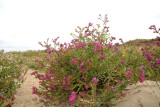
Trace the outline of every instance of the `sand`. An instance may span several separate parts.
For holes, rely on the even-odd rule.
[[[149,88],[146,83],[143,84],[139,83],[135,84],[137,85],[129,85],[127,88],[131,90],[127,91],[127,96],[122,98],[117,101],[113,102],[118,104],[114,107],[160,107],[160,90],[157,84],[153,81],[147,81],[149,80],[145,81],[151,86]],[[46,107],[42,104],[44,103],[40,103],[35,100],[32,100],[36,98],[34,97],[39,97],[37,96],[32,94],[32,86],[39,87],[39,80],[34,77],[34,75],[30,75],[31,71],[32,72],[34,71],[29,69],[27,72],[26,76],[26,80],[24,82],[21,86],[21,88],[17,89],[17,94],[16,92],[17,97],[14,102],[13,107]],[[60,107],[66,107],[69,105],[62,104],[64,105],[57,106]],[[160,87],[160,82],[158,82],[158,83]],[[54,107],[58,107],[56,106],[51,106]]]
[[[115,102],[118,104],[114,107],[160,107],[160,89],[155,81],[152,81],[146,80],[146,82],[142,83],[144,84],[140,83],[139,83],[127,86],[127,89],[131,89],[127,92],[127,96]],[[158,82],[158,83],[160,87],[160,82]],[[148,82],[148,86],[147,84]]]
[[[21,88],[17,89],[17,94],[16,92],[17,97],[14,102],[13,107],[44,107],[44,105],[40,103],[39,103],[36,101],[32,99],[36,99],[34,98],[38,96],[32,94],[32,86],[34,86],[38,87],[39,85],[39,80],[34,77],[34,75],[30,75],[31,71],[32,72],[34,71],[29,69],[27,72],[26,77],[26,79],[21,86]]]

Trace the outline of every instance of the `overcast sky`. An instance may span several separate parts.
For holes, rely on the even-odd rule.
[[[148,29],[150,25],[156,25],[159,29],[160,25],[160,0],[0,0],[0,49],[4,49],[7,51],[24,50],[33,49],[31,50],[44,49],[39,46],[38,42],[43,42],[48,38],[53,39],[59,36],[60,38],[60,42],[70,42],[72,38],[69,34],[74,31],[77,26],[83,27],[87,25],[90,21],[94,24],[103,24],[98,18],[99,14],[103,15],[108,14],[109,23],[106,25],[110,27],[110,32],[111,36],[115,36],[117,39],[121,38],[125,41],[141,38],[148,39],[155,38],[159,34],[153,34],[151,30]]]

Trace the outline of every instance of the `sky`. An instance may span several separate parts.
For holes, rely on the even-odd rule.
[[[0,50],[3,49],[6,51],[16,51],[35,50],[44,49],[37,42],[42,42],[47,40],[47,38],[50,38],[50,41],[56,37],[60,37],[59,41],[63,43],[65,42],[69,42],[73,39],[70,33],[74,33],[77,26],[83,27],[87,26],[90,21],[94,25],[103,23],[98,19],[99,13],[104,17],[107,13],[109,21],[106,26],[110,26],[109,31],[111,36],[115,36],[117,39],[121,38],[125,41],[137,39],[150,39],[154,38],[159,35],[152,32],[154,31],[149,30],[150,25],[156,25],[157,28],[160,28],[160,0],[0,0]]]

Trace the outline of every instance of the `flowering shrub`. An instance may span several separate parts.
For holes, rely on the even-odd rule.
[[[22,63],[21,59],[20,59],[16,56],[11,54],[5,53],[3,52],[5,51],[1,51],[0,54],[0,106],[6,106],[8,107],[12,105],[14,98],[15,100],[16,94],[15,96],[16,90],[19,86],[20,88],[20,85],[23,81],[23,76],[25,73],[23,69],[23,65],[21,65]]]
[[[121,46],[120,43],[113,44],[112,41],[116,39],[115,37],[110,37],[109,31],[109,27],[105,26],[106,22],[108,22],[107,17],[105,15],[104,26],[101,27],[98,23],[96,27],[90,22],[87,27],[82,28],[78,26],[78,29],[75,30],[77,34],[70,34],[75,38],[69,43],[61,43],[57,42],[57,38],[53,40],[54,46],[55,47],[51,47],[47,40],[44,45],[41,42],[40,45],[47,48],[44,52],[46,53],[45,59],[41,60],[36,59],[35,61],[42,67],[46,74],[41,74],[36,71],[30,74],[33,75],[40,80],[39,82],[40,86],[39,88],[32,86],[33,91],[32,94],[35,94],[41,97],[40,101],[47,105],[57,105],[63,102],[70,102],[70,104],[76,106],[80,106],[80,107],[85,105],[90,106],[108,106],[112,105],[112,99],[117,99],[121,97],[126,96],[125,89],[128,84],[133,83],[137,83],[138,81],[142,83],[147,79],[152,79],[157,80],[160,76],[159,68],[160,58],[159,46],[160,42],[158,41],[150,43],[139,43],[139,45],[144,48],[139,49],[135,48],[135,44],[129,44],[127,45],[123,44],[123,40],[121,38],[119,39],[122,44]]]

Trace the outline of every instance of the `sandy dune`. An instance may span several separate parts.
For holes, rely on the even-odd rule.
[[[146,83],[143,84],[139,83],[135,84],[137,85],[131,85],[126,88],[131,89],[127,92],[127,96],[120,99],[121,100],[116,101],[117,105],[114,107],[160,107],[160,90],[156,83],[157,82],[151,81],[146,81],[150,86],[149,88]],[[37,101],[33,100],[34,98],[38,96],[32,94],[32,86],[34,86],[38,87],[39,83],[38,79],[37,79],[32,75],[29,74],[34,71],[29,69],[26,75],[27,78],[26,79],[19,89],[18,88],[17,93],[18,97],[15,99],[13,107],[46,107],[42,104],[44,103],[38,103]],[[59,107],[67,107],[67,105],[63,104],[65,105],[58,106]],[[158,83],[160,87],[160,82],[158,82]],[[56,107],[56,106],[52,106],[52,107]]]
[[[142,84],[143,83],[139,83],[128,86],[127,88],[130,89],[127,93],[127,96],[115,102],[119,103],[114,107],[160,107],[160,89],[155,81],[148,81],[147,79],[147,81]],[[160,87],[160,82],[158,82],[158,83]],[[148,82],[149,86],[147,84]]]

